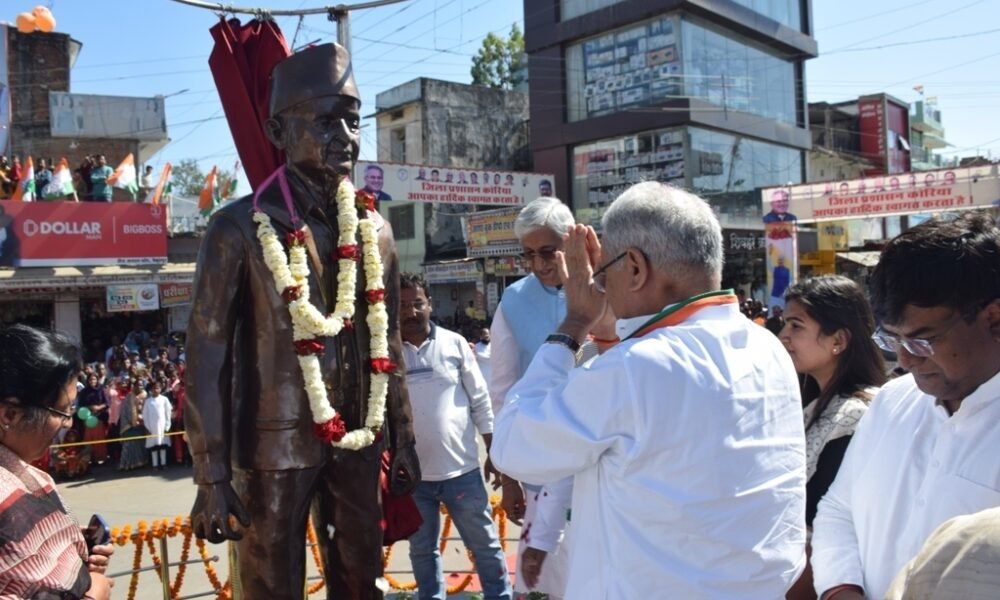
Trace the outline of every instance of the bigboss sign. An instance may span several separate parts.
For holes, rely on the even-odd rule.
[[[0,205],[0,266],[77,266],[163,264],[167,262],[167,232],[165,207],[157,205],[123,203],[21,202],[2,201]]]

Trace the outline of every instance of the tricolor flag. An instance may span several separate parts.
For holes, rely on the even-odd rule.
[[[215,185],[217,174],[217,167],[214,165],[206,179],[204,187],[199,196],[199,209],[203,216],[208,216],[212,211],[215,205]]]
[[[231,175],[226,175],[227,179],[224,186],[220,176],[220,184],[219,197],[222,202],[233,197],[236,193],[238,182],[238,175],[240,168],[240,162],[237,160],[234,166],[234,169]]]
[[[65,198],[67,196],[75,196],[76,192],[73,183],[72,174],[70,170],[68,160],[64,157],[60,161],[54,173],[51,181],[41,192],[42,196],[47,200],[57,200]]]
[[[154,189],[150,194],[145,201],[155,205],[160,204],[163,196],[164,189],[168,182],[172,169],[171,163],[167,162],[164,167],[156,187]]]
[[[32,157],[28,156],[22,175],[21,179],[18,183],[17,188],[11,199],[13,201],[32,201],[36,199],[35,178],[35,174]]]
[[[133,154],[129,153],[119,165],[111,176],[107,179],[107,183],[117,188],[129,191],[134,199],[138,191],[138,182],[136,168],[134,162]]]

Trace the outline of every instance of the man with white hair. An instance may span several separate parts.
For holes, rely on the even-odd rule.
[[[500,471],[526,482],[547,482],[574,475],[572,542],[567,598],[657,598],[771,600],[782,597],[805,566],[805,452],[800,399],[794,367],[775,336],[741,316],[735,295],[721,288],[722,231],[709,206],[697,196],[659,183],[649,182],[634,185],[613,203],[603,218],[603,246],[589,226],[571,227],[565,245],[566,317],[538,351],[523,378],[510,391],[496,421],[491,456]],[[620,343],[581,368],[573,368],[580,345],[608,310],[615,314]]]
[[[522,264],[530,274],[507,288],[494,316],[491,329],[491,371],[488,384],[494,413],[502,407],[509,390],[524,373],[548,333],[554,330],[566,315],[566,301],[559,270],[556,263],[556,254],[563,249],[563,238],[574,222],[570,209],[557,198],[541,197],[527,204],[515,219],[514,230],[522,247]],[[526,592],[531,588],[557,598],[563,595],[566,553],[558,553],[558,542],[565,524],[565,510],[561,511],[561,524],[557,526],[558,515],[551,515],[538,521],[538,528],[530,525],[536,522],[536,499],[542,492],[541,485],[526,485],[524,490],[516,479],[505,477],[503,483],[503,508],[516,521],[525,520],[518,555],[515,592]],[[528,564],[528,573],[524,573],[525,559]],[[567,489],[564,485],[552,491]]]

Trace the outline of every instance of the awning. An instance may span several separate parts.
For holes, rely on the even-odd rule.
[[[117,284],[152,283],[184,283],[193,282],[196,263],[169,263],[162,265],[136,266],[45,267],[30,267],[11,269],[0,269],[0,292],[10,293],[19,291],[60,290],[99,287]]]
[[[881,253],[880,251],[857,251],[853,252],[838,252],[836,257],[870,268],[876,266],[879,261]]]

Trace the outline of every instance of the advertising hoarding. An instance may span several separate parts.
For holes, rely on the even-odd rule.
[[[552,175],[506,171],[492,169],[445,167],[384,162],[358,161],[355,173],[355,187],[360,190],[365,189],[375,194],[379,202],[400,201],[481,205],[522,205],[542,195],[555,195]]]
[[[68,202],[25,202],[3,201],[0,205],[0,266],[32,267],[37,266],[147,265],[164,264],[167,260],[167,237],[165,206],[126,203]]]
[[[468,256],[472,257],[491,256],[511,254],[518,254],[521,250],[519,241],[514,233],[514,223],[519,213],[518,209],[505,210],[471,214],[466,218]]]
[[[762,204],[766,219],[781,212],[781,199],[787,197],[787,214],[800,222],[811,222],[972,209],[996,206],[1000,198],[1000,178],[991,166],[935,170],[874,177],[846,181],[805,184],[786,187],[766,188],[762,190]]]
[[[122,312],[149,311],[159,309],[159,292],[156,284],[134,284],[130,285],[115,285],[106,287],[107,312]]]

